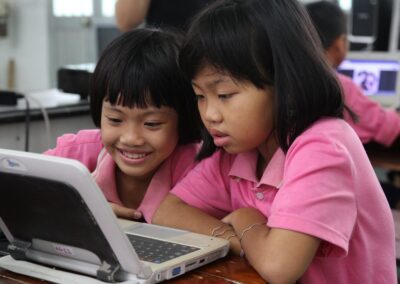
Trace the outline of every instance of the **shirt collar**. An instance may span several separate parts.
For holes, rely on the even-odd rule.
[[[283,151],[279,147],[271,159],[266,168],[260,180],[259,181],[256,175],[257,161],[259,154],[258,150],[255,149],[244,153],[237,154],[234,160],[230,171],[229,176],[247,180],[256,183],[258,188],[261,184],[272,186],[276,188],[280,187],[282,182],[284,169],[285,155]]]
[[[116,184],[115,163],[113,159],[109,153],[103,148],[99,155],[96,168],[92,174],[94,179],[103,192],[107,200],[116,204],[123,205],[118,195]]]

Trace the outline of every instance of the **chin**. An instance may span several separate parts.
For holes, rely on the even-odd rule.
[[[230,154],[238,154],[243,152],[245,152],[237,148],[231,146],[227,146],[222,148],[224,149],[224,150]]]

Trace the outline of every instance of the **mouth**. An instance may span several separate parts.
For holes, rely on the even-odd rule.
[[[230,139],[230,136],[226,134],[216,130],[210,130],[210,133],[213,138],[215,146],[221,147],[225,146],[229,143]]]
[[[128,159],[136,160],[140,160],[144,158],[150,154],[149,152],[131,152],[120,150],[119,149],[120,154],[124,157]]]

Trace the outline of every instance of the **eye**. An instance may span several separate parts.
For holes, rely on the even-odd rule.
[[[118,124],[122,122],[122,120],[118,118],[110,117],[106,117],[109,122],[113,124]]]
[[[164,123],[162,122],[145,122],[144,125],[149,128],[158,128]]]
[[[204,95],[198,94],[196,94],[196,100],[199,101],[203,100],[204,99]]]
[[[228,94],[219,94],[218,97],[220,100],[226,100],[231,98],[234,94],[235,93],[232,93]]]

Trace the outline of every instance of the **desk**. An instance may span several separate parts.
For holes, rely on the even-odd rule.
[[[371,162],[374,167],[379,167],[388,170],[400,171],[400,138],[398,138],[390,147],[386,147],[382,145],[373,142],[365,145],[365,149],[369,157]]]
[[[163,282],[165,283],[188,284],[186,283],[197,284],[207,284],[242,283],[248,283],[257,284],[266,283],[248,263],[245,259],[237,256],[230,256],[212,263],[169,281]],[[0,268],[0,283],[9,284],[45,284],[50,282],[48,282],[17,274]]]
[[[86,129],[95,128],[90,116],[89,101],[80,101],[73,104],[47,108],[46,110],[50,120],[51,129],[50,133],[46,132],[42,114],[39,109],[30,109],[29,151],[34,152],[41,152],[54,147],[58,136],[67,133],[75,133],[82,129]],[[14,107],[0,107],[0,148],[4,148],[16,150],[24,150],[25,142],[25,110]]]

